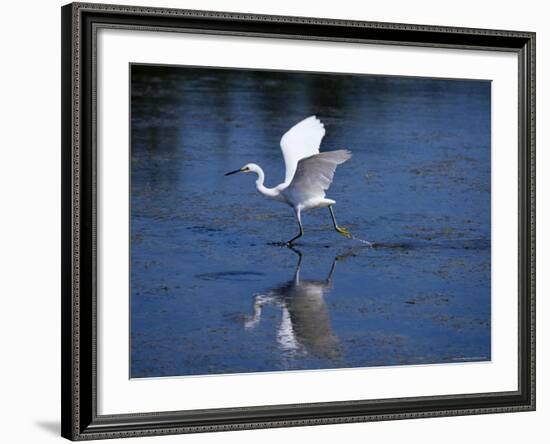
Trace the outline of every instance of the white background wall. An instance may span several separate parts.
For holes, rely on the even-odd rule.
[[[0,225],[1,297],[0,324],[1,352],[0,377],[1,435],[3,442],[45,443],[59,440],[60,382],[60,198],[60,7],[64,2],[56,0],[12,1],[2,4],[0,31],[0,129]],[[550,330],[543,325],[550,305],[545,303],[544,257],[548,250],[548,236],[542,233],[543,225],[548,219],[548,205],[543,205],[542,196],[548,195],[548,182],[543,176],[544,169],[548,170],[548,155],[544,153],[545,111],[550,99],[543,74],[550,47],[550,16],[543,1],[493,1],[465,0],[450,2],[422,0],[390,0],[367,3],[355,0],[329,2],[297,0],[233,0],[229,1],[199,0],[128,1],[116,0],[117,3],[288,15],[297,15],[411,23],[536,31],[537,35],[538,199],[538,289],[538,411],[529,413],[508,414],[310,427],[134,439],[125,442],[249,443],[256,442],[366,442],[479,443],[546,442],[550,417],[550,385],[545,383],[546,359],[543,352]]]

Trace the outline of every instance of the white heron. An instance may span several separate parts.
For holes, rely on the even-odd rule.
[[[293,208],[299,225],[299,233],[285,244],[290,245],[305,234],[301,220],[301,212],[316,208],[328,207],[331,216],[334,229],[339,233],[348,238],[352,237],[348,230],[338,225],[333,208],[335,201],[327,198],[325,193],[332,183],[336,167],[349,159],[352,153],[348,150],[338,150],[327,152],[319,152],[321,142],[325,134],[325,127],[316,116],[310,116],[301,121],[288,130],[282,137],[280,143],[286,170],[284,182],[273,188],[268,188],[264,186],[265,175],[261,167],[254,163],[250,163],[237,170],[226,173],[226,176],[238,173],[257,173],[256,188],[262,195],[287,204]]]

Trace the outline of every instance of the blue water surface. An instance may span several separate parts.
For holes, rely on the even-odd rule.
[[[490,81],[481,81],[192,68],[133,65],[131,75],[131,378],[148,377],[483,361],[491,359],[490,314]],[[292,209],[256,193],[253,175],[223,175],[252,161],[265,169],[267,187],[283,182],[284,164],[278,143],[283,133],[300,120],[315,113],[327,127],[321,151],[345,148],[353,151],[352,159],[339,167],[327,197],[336,200],[335,210],[339,222],[357,237],[376,243],[375,249],[335,233],[326,208],[303,213],[305,236],[291,249],[269,244],[290,239],[298,232]]]

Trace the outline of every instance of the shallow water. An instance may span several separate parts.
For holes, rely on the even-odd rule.
[[[490,360],[490,82],[483,81],[438,80],[405,78],[134,66],[132,71],[131,156],[131,377],[144,377],[476,361]],[[249,162],[259,163],[266,173],[266,186],[274,186],[284,179],[284,164],[279,146],[280,137],[293,124],[314,113],[324,122],[327,131],[320,150],[347,148],[353,152],[352,159],[339,167],[327,196],[337,201],[335,209],[339,223],[360,239],[376,242],[374,248],[335,233],[326,208],[303,213],[305,235],[293,249],[269,245],[293,237],[298,230],[290,207],[264,198],[255,191],[253,175],[222,175]]]

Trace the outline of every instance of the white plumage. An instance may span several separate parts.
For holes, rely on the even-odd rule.
[[[320,144],[326,132],[323,124],[314,116],[310,116],[295,125],[284,134],[281,139],[280,144],[284,159],[286,171],[284,183],[289,184],[293,177],[299,161],[305,158],[319,153]]]
[[[332,206],[337,202],[325,197],[325,191],[328,190],[333,180],[336,167],[351,158],[351,152],[347,150],[338,150],[320,153],[319,148],[325,133],[324,125],[313,115],[296,124],[285,133],[281,139],[280,145],[285,163],[285,181],[272,189],[264,186],[265,175],[261,167],[252,163],[246,165],[239,169],[225,174],[229,175],[241,172],[247,173],[252,172],[257,173],[256,188],[263,195],[288,204],[294,209],[300,229],[300,233],[285,244],[290,244],[303,235],[303,227],[301,221],[301,212],[310,209],[324,207],[329,208],[335,230],[351,239],[349,232],[344,228],[337,225]]]
[[[344,150],[339,150],[328,152],[320,153],[300,160],[289,186],[283,190],[283,194],[286,194],[292,202],[302,206],[302,210],[331,205],[336,202],[330,199],[325,199],[325,191],[328,190],[332,182],[337,165],[346,162],[351,156],[351,152]]]

